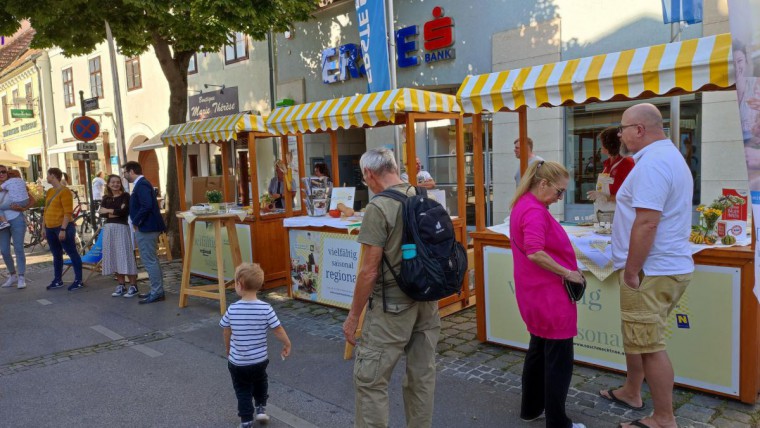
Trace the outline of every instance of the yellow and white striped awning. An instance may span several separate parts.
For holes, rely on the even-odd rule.
[[[375,125],[382,122],[395,122],[396,113],[411,112],[441,112],[445,113],[460,112],[454,96],[414,89],[403,88],[393,90],[322,101],[276,109],[269,117],[265,125],[279,134],[323,131]]]
[[[167,128],[161,136],[161,140],[166,144],[171,146],[218,142],[236,139],[238,132],[269,132],[264,122],[265,118],[257,115],[253,115],[245,113],[241,113],[231,115],[199,120],[171,126]]]
[[[734,82],[730,33],[594,56],[506,71],[467,77],[461,86],[456,98],[465,113],[495,112],[501,110],[513,111],[523,106],[534,108],[542,106],[576,105],[591,101],[600,101],[634,99],[638,97],[693,92],[705,89],[721,89],[730,87]]]

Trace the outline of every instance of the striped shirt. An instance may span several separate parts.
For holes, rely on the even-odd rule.
[[[273,329],[279,327],[280,323],[272,307],[268,303],[258,300],[250,301],[240,300],[230,305],[230,306],[218,325],[224,328],[230,327],[232,331],[229,360],[233,365],[242,366],[256,364],[267,360],[267,332],[269,328]]]
[[[73,199],[72,192],[67,188],[63,188],[60,192],[55,188],[50,188],[46,194],[46,203],[44,211],[44,223],[47,228],[53,228],[62,226],[63,222],[64,216],[68,217],[69,221],[72,221],[73,205]]]

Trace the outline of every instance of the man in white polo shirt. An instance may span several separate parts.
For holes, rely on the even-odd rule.
[[[626,110],[623,114],[618,133],[628,150],[634,153],[635,166],[617,193],[617,206],[612,229],[612,248],[613,262],[619,278],[622,331],[627,367],[627,380],[621,388],[599,391],[603,397],[629,408],[640,409],[645,407],[640,394],[645,377],[650,387],[654,410],[651,416],[621,426],[676,427],[672,404],[674,377],[673,368],[665,348],[665,333],[667,318],[685,291],[692,277],[694,265],[688,240],[691,228],[693,182],[690,171],[678,149],[665,135],[660,112],[653,104],[638,104]]]

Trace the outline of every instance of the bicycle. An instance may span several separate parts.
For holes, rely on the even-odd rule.
[[[30,252],[32,252],[36,246],[46,246],[46,241],[44,223],[44,207],[34,207],[36,208],[31,208],[24,212],[26,222],[27,232],[25,238],[24,248],[31,248]]]

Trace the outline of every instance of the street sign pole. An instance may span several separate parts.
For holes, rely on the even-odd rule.
[[[92,191],[91,170],[90,161],[88,158],[85,162],[85,167],[87,179],[88,201],[89,210],[88,210],[90,222],[94,233],[95,227],[95,215],[93,195]],[[82,108],[82,116],[86,115],[84,99],[84,91],[80,90],[79,92],[80,98],[80,104]]]

